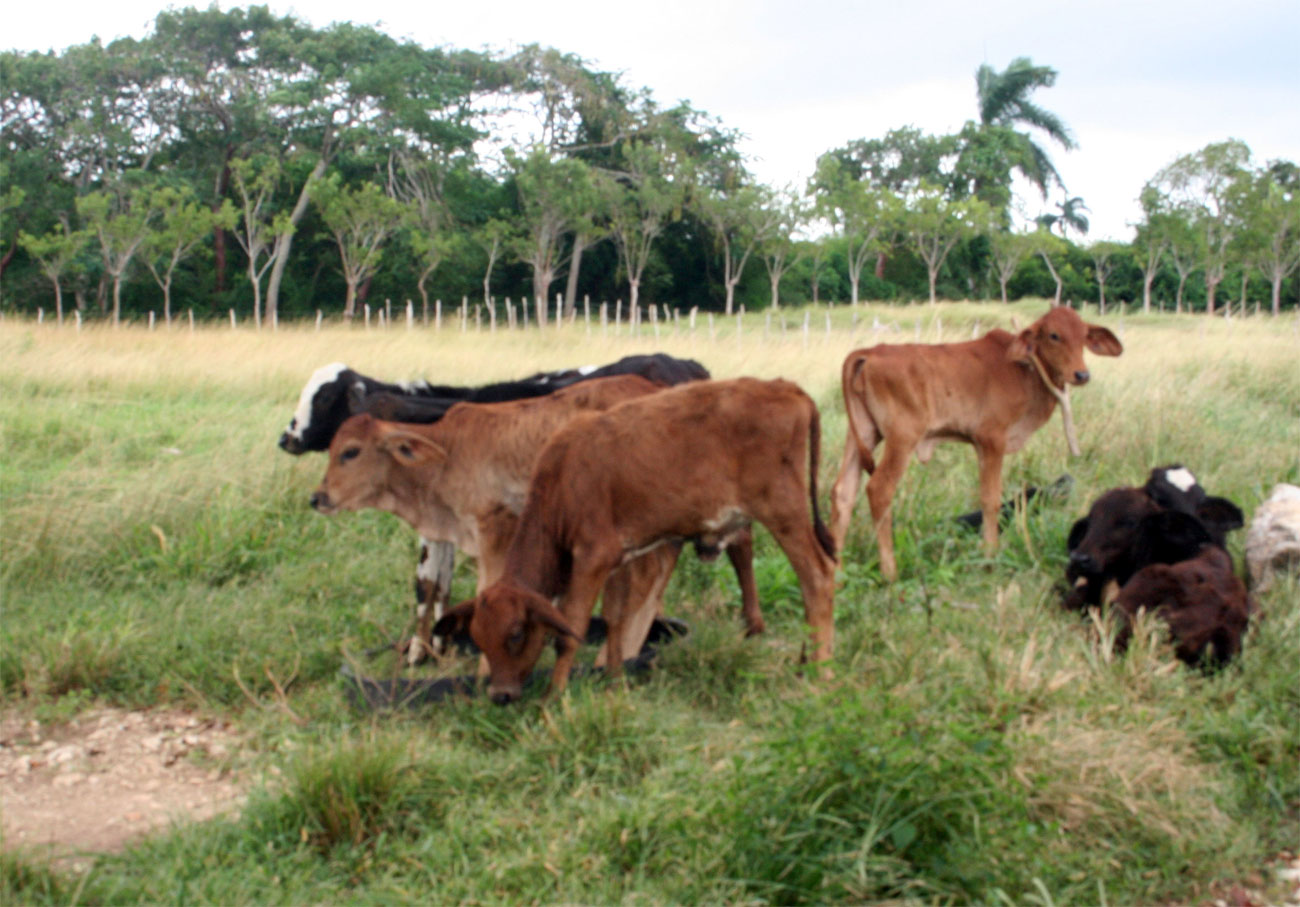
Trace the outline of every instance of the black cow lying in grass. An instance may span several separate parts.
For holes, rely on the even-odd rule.
[[[328,449],[340,426],[351,416],[363,412],[388,421],[430,424],[439,421],[451,407],[460,402],[491,403],[543,396],[581,381],[610,376],[634,374],[667,386],[711,377],[708,371],[697,361],[656,354],[629,356],[607,365],[540,373],[519,380],[472,387],[432,385],[425,381],[396,384],[383,382],[357,372],[341,362],[317,368],[303,389],[294,415],[279,440],[279,447],[293,455]],[[415,583],[417,617],[426,615],[431,608],[436,619],[449,603],[455,545],[422,539]],[[408,663],[417,664],[436,641],[413,639],[407,647]],[[748,534],[728,553],[734,565],[750,558]],[[757,596],[739,565],[743,594]],[[437,651],[445,646],[438,640]]]
[[[1178,657],[1189,664],[1227,661],[1238,653],[1252,607],[1243,583],[1237,578],[1225,546],[1226,532],[1244,525],[1241,511],[1228,499],[1208,496],[1190,472],[1179,465],[1154,469],[1145,487],[1114,489],[1103,494],[1092,506],[1087,517],[1074,524],[1067,542],[1070,554],[1066,574],[1071,586],[1064,603],[1067,608],[1083,609],[1091,605],[1112,604],[1122,620],[1117,644],[1125,647],[1131,633],[1131,621],[1142,608],[1158,615],[1168,624]]]

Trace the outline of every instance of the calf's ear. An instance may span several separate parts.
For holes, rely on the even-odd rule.
[[[527,600],[526,609],[531,617],[558,634],[569,636],[581,643],[584,641],[571,626],[561,612],[549,602],[539,597],[530,596]]]
[[[1027,328],[1014,337],[1005,355],[1009,361],[1027,364],[1031,362],[1031,358],[1035,348],[1035,341],[1033,329]]]
[[[365,384],[361,381],[354,381],[348,386],[347,397],[349,412],[353,414],[364,412],[366,408],[366,389]]]
[[[1088,324],[1085,340],[1085,345],[1093,354],[1109,356],[1120,356],[1123,351],[1123,346],[1116,336],[1108,329],[1101,326]]]
[[[1207,497],[1197,505],[1196,515],[1213,531],[1217,531],[1221,534],[1244,527],[1244,515],[1240,508],[1228,499],[1220,497]]]
[[[444,462],[448,456],[445,448],[423,436],[398,427],[391,427],[382,431],[379,441],[379,448],[386,452],[400,463],[413,466]]]
[[[446,611],[433,627],[432,632],[435,636],[450,637],[467,631],[475,609],[476,601],[472,599],[457,605]]]

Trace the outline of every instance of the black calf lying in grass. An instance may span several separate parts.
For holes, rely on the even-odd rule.
[[[1223,544],[1227,532],[1242,525],[1241,511],[1227,499],[1208,497],[1188,470],[1174,466],[1155,469],[1144,488],[1116,488],[1103,494],[1070,532],[1067,578],[1072,584],[1064,602],[1067,608],[1082,609],[1092,605],[1113,604],[1121,623],[1117,644],[1123,649],[1131,636],[1131,623],[1141,609],[1156,614],[1168,625],[1178,658],[1189,664],[1226,662],[1238,654],[1253,606]]]

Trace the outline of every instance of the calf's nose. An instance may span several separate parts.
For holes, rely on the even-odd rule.
[[[1096,572],[1096,563],[1093,557],[1089,553],[1077,550],[1070,553],[1069,560],[1070,566],[1082,573],[1091,573]]]
[[[516,697],[514,693],[506,690],[497,690],[490,693],[490,697],[492,702],[497,705],[507,705],[514,701]]]
[[[1074,373],[1075,383],[1081,385],[1086,384],[1090,379],[1090,374],[1088,370],[1078,370]]]
[[[318,510],[329,506],[329,498],[327,494],[321,491],[317,491],[311,495],[310,502],[311,507]]]

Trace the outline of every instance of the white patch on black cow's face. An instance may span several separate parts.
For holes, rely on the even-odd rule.
[[[337,379],[340,374],[348,368],[345,363],[335,362],[317,369],[308,381],[301,394],[293,417],[285,434],[300,441],[311,420],[314,398],[321,387]]]
[[[1197,484],[1197,479],[1191,471],[1184,467],[1180,467],[1176,469],[1170,469],[1165,471],[1165,478],[1169,483],[1180,491],[1185,493]]]
[[[429,390],[430,386],[427,380],[423,379],[412,380],[414,381],[397,382],[397,386],[404,392],[410,394],[425,392]]]
[[[601,366],[593,365],[585,365],[577,369],[578,373],[585,376],[597,370]]]

